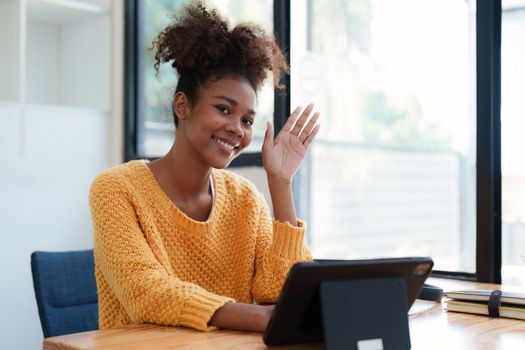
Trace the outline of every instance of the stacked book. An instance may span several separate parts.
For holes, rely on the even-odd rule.
[[[451,299],[445,301],[447,310],[451,311],[503,317],[525,320],[525,291],[517,292],[505,291],[496,291],[477,289],[469,289],[467,290],[457,290],[444,293],[444,296]],[[497,304],[494,306],[493,296],[497,296]],[[490,299],[492,305],[489,306]]]

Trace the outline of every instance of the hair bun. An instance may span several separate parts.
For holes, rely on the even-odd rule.
[[[183,16],[175,17],[175,21],[161,32],[153,42],[152,49],[156,49],[155,60],[155,68],[158,74],[160,63],[170,62],[180,76],[189,71],[196,74],[204,79],[219,74],[234,73],[245,77],[257,90],[265,79],[269,71],[273,71],[274,87],[281,89],[285,87],[279,83],[283,71],[288,73],[288,67],[285,57],[276,43],[275,38],[266,34],[260,26],[249,24],[239,25],[230,30],[228,22],[214,9],[207,9],[202,2],[185,6]]]

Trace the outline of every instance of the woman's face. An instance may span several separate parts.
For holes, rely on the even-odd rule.
[[[241,151],[252,142],[252,126],[255,116],[256,93],[247,80],[243,78],[224,77],[216,81],[212,81],[200,89],[196,103],[187,107],[185,115],[179,119],[179,125],[177,129],[177,138],[181,137],[187,142],[188,150],[201,159],[206,164],[212,167],[221,169],[227,167],[232,160],[239,155]],[[177,95],[175,101],[175,108],[177,108]]]

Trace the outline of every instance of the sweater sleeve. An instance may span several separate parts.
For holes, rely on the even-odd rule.
[[[277,299],[291,267],[296,262],[312,260],[311,252],[306,243],[305,238],[305,223],[299,220],[297,227],[290,224],[281,222],[270,217],[268,206],[263,198],[260,198],[261,206],[259,217],[258,233],[256,247],[255,268],[256,268],[252,291],[253,298],[256,303],[274,303]]]
[[[152,323],[164,325],[185,326],[200,330],[212,330],[208,323],[215,311],[233,299],[214,294],[195,284],[180,280],[167,270],[159,261],[150,247],[142,230],[129,194],[119,180],[106,175],[98,176],[90,189],[90,205],[94,228],[94,243],[95,263],[102,277],[134,323]]]

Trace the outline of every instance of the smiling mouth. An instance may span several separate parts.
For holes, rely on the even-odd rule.
[[[214,136],[212,136],[213,141],[222,147],[220,148],[222,149],[226,152],[228,152],[230,153],[239,148],[239,144],[235,145],[223,139],[218,138]]]

